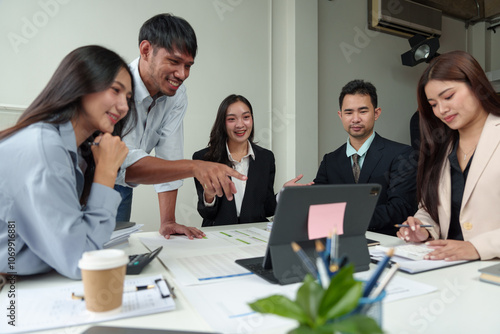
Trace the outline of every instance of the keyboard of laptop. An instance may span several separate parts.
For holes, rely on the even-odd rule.
[[[256,257],[254,258],[237,259],[235,262],[253,273],[269,282],[275,284],[279,283],[275,277],[272,269],[266,269],[262,267],[264,257]]]

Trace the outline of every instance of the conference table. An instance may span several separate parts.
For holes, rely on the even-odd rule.
[[[434,287],[434,291],[409,298],[383,303],[382,329],[387,333],[395,334],[430,333],[500,333],[500,286],[479,281],[479,269],[498,263],[497,259],[490,261],[476,261],[412,275],[398,271],[397,276]],[[163,275],[174,289],[176,310],[118,320],[46,330],[36,333],[82,333],[90,327],[98,325],[107,326],[159,329],[174,331],[223,332],[212,326],[218,319],[210,319],[200,311],[199,305],[195,306],[196,291],[213,290],[216,286],[208,284],[197,287],[185,287],[159,259],[154,259],[142,272],[139,276]],[[41,288],[59,286],[76,282],[51,271],[46,274],[22,277],[16,282],[16,289]],[[297,326],[295,322],[284,320],[275,327],[260,327],[259,321],[241,326],[229,333],[285,333]],[[158,232],[140,232],[132,234],[128,242],[114,247],[122,249],[128,254],[139,254],[149,251],[141,240],[145,238],[159,238]],[[164,240],[163,257],[173,256],[176,251],[175,247],[169,247],[169,241],[173,245],[177,242],[193,243],[193,251],[203,253],[204,251],[194,246],[195,241],[188,240],[183,236],[172,236],[173,240]],[[397,238],[370,232],[365,237],[380,241],[383,246],[391,247],[404,243]],[[233,230],[234,225],[202,228],[206,233]],[[244,228],[266,229],[267,223],[244,224]],[[0,294],[0,301],[5,300],[7,292],[5,287]],[[244,279],[261,280],[253,274]],[[18,318],[28,317],[28,314],[20,314]],[[238,279],[231,281],[232,285],[239,283]],[[274,286],[276,291],[286,287]],[[259,284],[270,284],[262,280]],[[237,298],[236,293],[232,292],[232,297]],[[371,264],[371,270],[377,265]],[[127,274],[127,278],[135,277]],[[206,308],[212,307],[207,303]]]

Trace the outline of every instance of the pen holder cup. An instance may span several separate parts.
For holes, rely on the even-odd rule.
[[[370,317],[374,319],[378,325],[382,328],[382,323],[383,311],[382,302],[386,295],[385,289],[378,296],[373,298],[367,297],[361,297],[359,300],[358,307],[354,310],[352,314],[362,314]]]

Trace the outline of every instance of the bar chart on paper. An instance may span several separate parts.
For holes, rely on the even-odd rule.
[[[257,313],[250,308],[248,304],[258,299],[268,297],[275,294],[284,295],[291,299],[295,299],[296,292],[300,285],[299,283],[283,286],[279,286],[271,284],[252,274],[251,276],[241,277],[237,280],[216,283],[209,286],[197,285],[188,286],[183,288],[183,293],[189,301],[211,327],[215,331],[223,333],[252,333],[256,331],[268,330],[285,326],[292,327],[297,323],[290,319],[283,318],[272,315],[266,315]]]
[[[253,275],[252,273],[235,263],[235,259],[263,256],[266,250],[270,232],[255,228],[239,228],[225,231],[207,232],[206,237],[202,239],[190,240],[185,237],[181,237],[167,240],[160,236],[154,237],[142,237],[141,241],[150,249],[163,246],[165,250],[157,256],[172,273],[176,281],[182,285],[189,285],[210,283],[237,278],[243,276]],[[203,249],[204,254],[200,255],[199,249]],[[170,248],[176,251],[169,252]]]

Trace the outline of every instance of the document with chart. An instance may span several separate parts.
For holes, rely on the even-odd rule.
[[[125,279],[125,290],[121,310],[114,312],[93,313],[86,310],[84,299],[74,299],[73,295],[83,295],[83,282],[73,282],[54,287],[18,289],[15,301],[17,314],[21,315],[12,325],[5,321],[0,322],[0,333],[30,333],[34,331],[73,326],[139,316],[173,310],[176,308],[175,302],[171,295],[169,290],[161,291],[166,288],[161,286],[159,282],[163,280],[162,275],[156,276]],[[0,304],[4,311],[13,302],[6,297]],[[146,285],[155,285],[152,289],[137,290],[132,288]]]
[[[213,232],[206,232],[206,238],[191,240],[184,236],[172,236],[167,240],[160,235],[153,237],[140,237],[141,242],[151,250],[161,246],[165,249],[157,256],[172,273],[177,283],[183,285],[206,284],[254,274],[235,263],[235,259],[263,256],[266,250],[269,237],[269,232],[256,228],[239,228],[229,230]],[[200,249],[204,250],[200,256]]]

